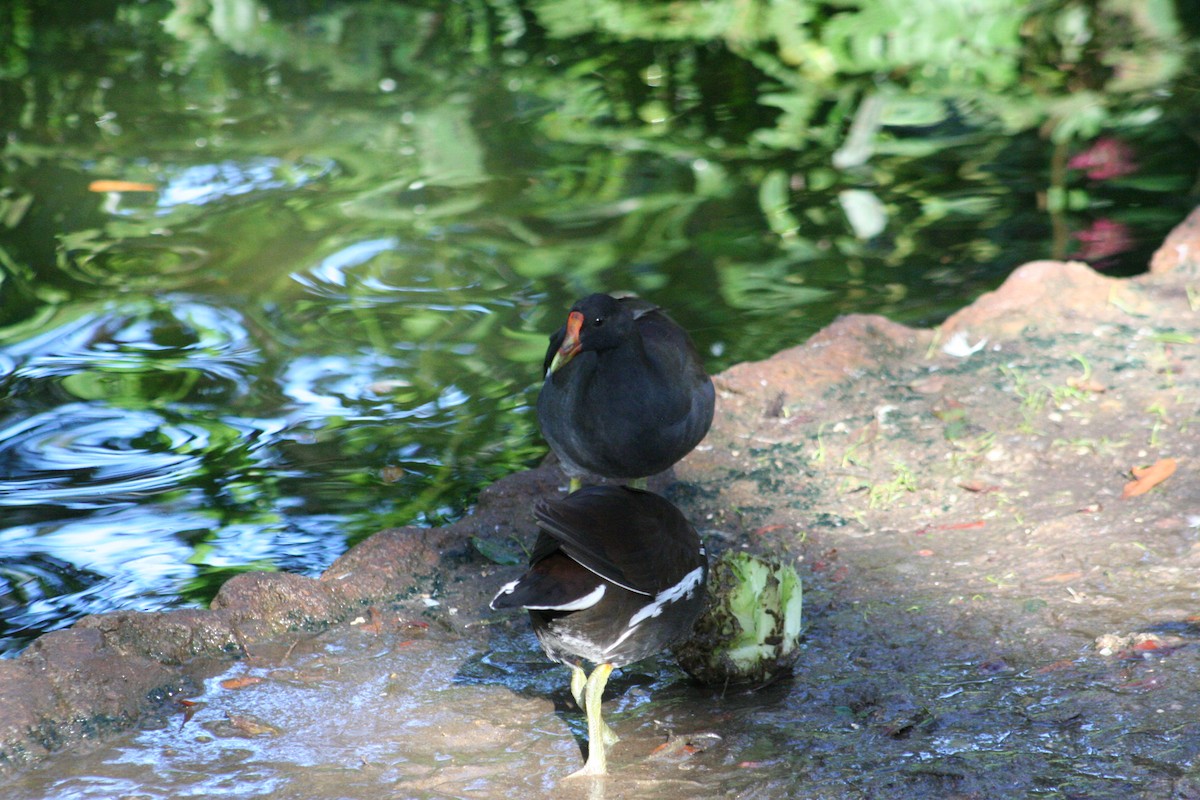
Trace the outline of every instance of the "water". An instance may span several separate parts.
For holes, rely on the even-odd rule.
[[[1140,271],[1164,233],[1183,216],[1196,146],[1173,127],[1181,108],[1155,124],[1125,130],[1137,162],[1134,177],[1087,177],[1084,167],[1047,174],[1068,153],[1029,129],[1016,132],[953,115],[933,126],[904,125],[861,166],[833,169],[853,106],[832,104],[814,141],[784,147],[758,134],[783,129],[779,109],[755,100],[767,77],[724,47],[600,37],[556,38],[506,7],[434,9],[315,4],[307,18],[236,2],[214,17],[166,4],[96,4],[71,11],[20,1],[4,46],[0,283],[0,653],[12,655],[33,637],[95,612],[205,603],[228,576],[250,568],[318,573],[350,544],[388,525],[435,524],[461,516],[480,487],[544,454],[531,410],[545,341],[574,297],[600,289],[634,290],[662,304],[693,332],[713,371],[798,343],[842,312],[874,310],[917,325],[931,323],[992,285],[1025,259],[1076,254],[1117,275]]]
[[[695,687],[663,657],[616,672],[606,695],[605,718],[622,739],[609,754],[610,777],[603,781],[565,779],[581,765],[586,724],[569,697],[567,669],[546,662],[524,620],[506,619],[488,629],[375,632],[346,626],[288,645],[259,649],[246,661],[192,664],[195,706],[176,705],[134,729],[73,747],[71,758],[50,759],[5,783],[12,800],[207,797],[348,798],[494,798],[518,792],[537,798],[803,798],[1003,796],[1016,797],[1160,797],[1194,788],[1195,724],[1186,701],[1198,667],[1191,649],[1157,662],[1100,663],[1083,655],[1061,663],[1039,647],[1015,655],[1020,666],[997,659],[981,662],[966,655],[987,650],[989,638],[1011,634],[1004,610],[985,621],[934,611],[913,630],[901,602],[872,603],[869,619],[858,599],[828,607],[813,621],[796,677],[755,693]],[[1153,690],[1127,687],[1130,674],[1162,674],[1163,685]],[[946,635],[931,637],[926,627],[935,623]]]

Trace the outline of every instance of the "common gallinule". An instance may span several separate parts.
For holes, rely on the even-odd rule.
[[[635,297],[617,299],[605,294],[593,294],[577,302],[569,312],[566,324],[551,337],[544,364],[545,378],[536,406],[542,432],[570,479],[572,492],[579,487],[583,474],[630,480],[643,487],[645,478],[671,467],[698,444],[710,429],[716,391],[688,334],[656,305]]]
[[[686,636],[703,609],[708,557],[696,532],[675,505],[651,492],[620,486],[589,486],[559,500],[539,501],[533,510],[540,529],[526,574],[503,587],[491,602],[492,609],[523,607],[528,610],[534,630],[549,659],[571,666],[571,692],[587,716],[589,745],[586,763],[574,776],[606,774],[606,748],[618,739],[601,717],[602,692],[613,669],[647,658]],[[585,675],[582,663],[596,664],[590,676]]]

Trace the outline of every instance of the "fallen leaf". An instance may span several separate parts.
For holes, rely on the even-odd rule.
[[[99,193],[114,192],[153,192],[158,190],[154,184],[121,180],[109,180],[101,179],[92,181],[88,186],[88,191]]]
[[[1126,484],[1121,495],[1122,499],[1126,499],[1146,493],[1172,475],[1178,466],[1175,458],[1165,458],[1148,467],[1133,467],[1132,472],[1135,479]]]
[[[934,375],[912,381],[908,386],[909,389],[920,394],[933,394],[938,393],[944,390],[946,383],[946,379],[942,376],[938,375]]]
[[[264,678],[252,676],[242,676],[244,677],[226,679],[221,681],[220,686],[225,689],[236,690],[245,688],[262,682]]]
[[[520,548],[519,543],[511,537],[502,540],[472,536],[470,541],[475,550],[492,562],[500,565],[509,566],[524,564],[528,558]]]
[[[934,555],[934,551],[930,549],[922,549],[917,551],[916,555],[923,557],[930,557]]]
[[[648,756],[654,759],[662,759],[680,756],[690,756],[701,751],[701,748],[684,738],[672,738],[655,747]]]
[[[939,530],[963,530],[980,528],[985,527],[986,523],[984,520],[976,520],[976,521],[946,524],[935,527]]]
[[[1079,571],[1068,572],[1060,573],[1040,579],[1039,583],[1064,583],[1072,581],[1082,577],[1083,573]]]
[[[1092,379],[1073,376],[1067,379],[1067,384],[1072,388],[1082,391],[1094,393],[1106,393],[1107,387]]]
[[[1040,667],[1034,670],[1034,674],[1045,674],[1070,669],[1076,665],[1072,660],[1066,659],[1062,659]]]
[[[362,624],[361,630],[374,634],[378,634],[382,632],[384,623],[384,617],[375,606],[371,606],[368,610],[370,620]]]
[[[393,484],[401,480],[406,475],[406,471],[402,466],[388,465],[380,469],[380,480],[386,484]]]
[[[279,735],[282,731],[275,726],[259,721],[247,716],[235,715],[227,712],[226,716],[230,724],[238,731],[249,736],[258,736],[266,734],[273,735]]]
[[[185,699],[181,699],[176,702],[182,707],[183,713],[183,718],[180,725],[180,729],[189,722],[198,710],[205,704],[194,701]]]

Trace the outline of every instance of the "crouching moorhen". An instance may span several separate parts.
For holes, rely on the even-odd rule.
[[[656,305],[635,297],[617,299],[605,294],[593,294],[577,302],[569,312],[566,325],[551,337],[544,364],[545,378],[536,407],[541,430],[571,480],[571,491],[579,488],[583,474],[630,480],[644,488],[645,478],[671,467],[698,444],[708,432],[714,415],[715,389],[688,334]]]
[[[613,669],[647,658],[687,636],[703,607],[708,558],[697,534],[681,512],[671,502],[651,492],[619,486],[591,486],[557,500],[537,502],[534,511],[540,530],[526,573],[502,588],[491,602],[492,609],[523,607],[528,610],[534,630],[549,659],[571,666],[571,692],[587,716],[589,745],[586,763],[574,776],[606,775],[606,748],[618,739],[601,718],[602,693]],[[590,676],[586,676],[581,664],[586,661],[596,665]]]

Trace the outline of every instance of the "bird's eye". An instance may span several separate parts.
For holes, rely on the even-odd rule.
[[[593,321],[593,327],[599,327],[603,325],[605,321],[605,317],[596,317]]]

